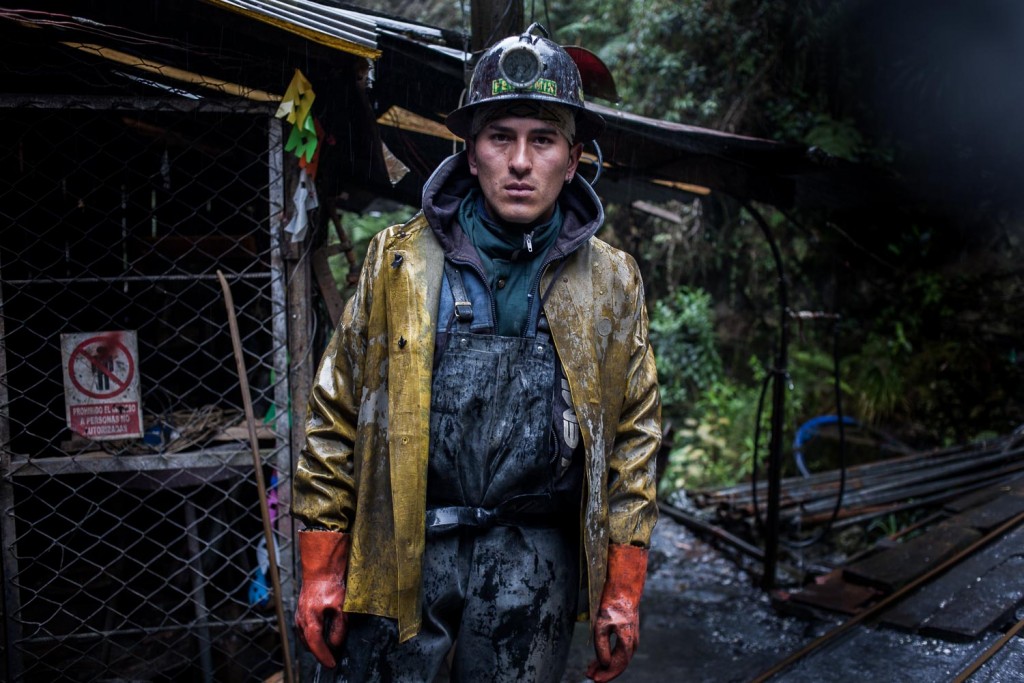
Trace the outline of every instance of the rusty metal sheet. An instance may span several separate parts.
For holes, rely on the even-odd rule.
[[[892,591],[920,576],[980,538],[981,534],[976,530],[943,522],[927,533],[871,556],[843,569],[843,577],[849,581],[879,588],[887,592]]]
[[[1024,601],[1024,529],[1017,529],[945,573],[884,614],[881,621],[888,624],[919,631],[925,634],[948,638],[974,638],[1011,618],[1014,612]]]
[[[854,614],[883,595],[882,591],[872,587],[848,582],[843,579],[842,570],[838,569],[819,577],[812,583],[805,586],[799,590],[778,596],[778,601],[807,605],[845,614]]]

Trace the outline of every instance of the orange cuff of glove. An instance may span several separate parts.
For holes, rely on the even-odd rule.
[[[625,670],[638,646],[639,634],[639,607],[647,570],[648,550],[637,546],[610,544],[608,550],[608,569],[600,606],[594,621],[594,637],[597,659],[589,664],[586,676],[598,683],[605,683],[617,677]],[[611,647],[611,637],[614,633],[616,640],[614,651]]]
[[[346,618],[343,609],[346,590],[345,582],[351,538],[350,534],[330,531],[301,531],[298,536],[301,566],[302,582],[295,618],[298,636],[320,663],[330,668],[337,666],[332,650],[341,646],[346,634]]]

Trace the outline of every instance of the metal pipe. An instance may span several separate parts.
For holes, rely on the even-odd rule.
[[[4,582],[1,590],[4,626],[3,631],[5,656],[4,675],[11,681],[19,680],[23,674],[21,651],[16,645],[22,636],[22,626],[17,620],[21,613],[20,592],[15,582],[18,575],[17,534],[16,517],[14,513],[15,497],[12,475],[12,464],[9,385],[6,343],[7,335],[3,307],[4,303],[3,292],[2,264],[0,264],[0,578]]]
[[[763,589],[768,590],[774,587],[778,556],[779,534],[779,510],[782,448],[785,402],[785,382],[788,372],[789,313],[787,288],[781,253],[766,221],[748,202],[742,205],[758,224],[768,243],[775,263],[778,283],[779,323],[779,346],[774,367],[770,370],[774,374],[772,402],[771,431],[768,462],[768,491],[764,533],[765,537],[764,567],[761,585]]]
[[[877,491],[935,478],[935,473],[950,473],[978,468],[979,464],[1016,460],[1024,453],[1024,449],[1002,451],[986,448],[974,452],[956,453],[913,463],[901,462],[895,467],[890,466],[891,462],[869,463],[849,468],[847,481],[852,490],[862,495],[865,490]],[[836,471],[806,477],[791,477],[783,480],[781,494],[787,505],[804,505],[819,498],[833,498],[839,477]],[[738,507],[751,504],[753,499],[748,486],[742,488],[732,487],[698,496],[707,505],[717,504]],[[758,490],[763,490],[766,486],[759,483]]]
[[[196,618],[199,644],[198,649],[204,683],[214,683],[214,669],[211,651],[212,641],[209,628],[204,625],[209,621],[209,610],[206,602],[203,582],[202,553],[198,529],[198,522],[194,503],[186,496],[184,506],[188,554],[188,564],[192,570],[191,575],[192,600]]]
[[[949,471],[947,476],[918,478],[900,482],[898,486],[879,486],[850,492],[847,501],[850,507],[861,507],[908,499],[926,494],[945,491],[960,486],[1016,472],[1024,468],[1024,462],[1018,460],[997,467],[985,468],[959,468]],[[816,498],[799,504],[799,512],[812,516],[827,509],[828,498]]]
[[[983,455],[1000,452],[1013,453],[1024,452],[1024,448],[1018,448],[1013,441],[1007,448],[1007,438],[991,442],[983,442],[958,446],[945,449],[916,452],[879,461],[859,464],[847,468],[850,473],[866,472],[859,478],[877,477],[887,479],[891,474],[929,468],[937,461],[955,461],[961,459],[972,459]],[[739,484],[708,491],[698,492],[694,495],[711,498],[727,497],[731,500],[750,499],[750,484]],[[809,485],[837,480],[839,475],[835,470],[813,474],[809,477],[795,477],[787,478],[786,482],[797,481]],[[761,482],[757,489],[764,489],[767,485]]]
[[[956,677],[952,683],[963,683],[969,679],[978,669],[988,661],[1012,639],[1024,626],[1024,620],[1020,620],[1012,627],[1000,638],[991,645],[962,672]]]
[[[982,490],[1018,479],[1021,475],[1015,474],[992,477],[987,477],[979,481],[953,489],[943,490],[939,493],[926,496],[912,497],[902,502],[885,503],[870,507],[865,507],[850,511],[849,515],[841,517],[835,528],[845,528],[888,514],[910,510],[948,502],[973,492]]]
[[[53,643],[77,643],[100,639],[105,640],[115,637],[145,635],[150,636],[166,633],[176,633],[184,631],[190,631],[198,626],[212,630],[228,632],[242,627],[270,625],[270,618],[254,618],[212,621],[204,623],[189,622],[180,624],[151,627],[140,626],[136,628],[105,630],[99,630],[87,633],[75,633],[59,635],[51,634],[24,638],[18,641],[21,645],[49,645]]]
[[[703,521],[669,504],[663,502],[658,504],[661,513],[696,532],[707,534],[725,541],[747,556],[760,561],[764,561],[764,552],[759,548],[730,533],[723,529]]]
[[[131,276],[98,277],[21,279],[7,280],[5,284],[22,286],[59,285],[64,286],[86,284],[117,284],[135,282],[147,283],[213,281],[217,279],[217,275],[191,274],[181,275]],[[243,273],[235,275],[238,279],[255,280],[268,280],[273,275],[269,272],[257,272],[253,273]]]
[[[0,109],[21,109],[64,110],[75,109],[104,111],[108,110],[132,112],[147,111],[163,111],[175,113],[189,113],[193,112],[241,114],[274,114],[278,103],[260,103],[233,99],[229,102],[204,99],[192,100],[175,97],[102,96],[88,95],[69,95],[61,96],[0,93]]]

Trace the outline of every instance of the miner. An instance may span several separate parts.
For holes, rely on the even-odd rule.
[[[358,283],[317,370],[305,427],[306,441],[294,479],[293,513],[306,527],[298,536],[303,580],[295,617],[299,636],[322,665],[335,668],[336,681],[431,681],[444,665],[453,681],[561,681],[576,620],[590,617],[596,656],[586,674],[595,681],[610,681],[625,669],[638,645],[639,607],[655,516],[655,455],[661,440],[660,402],[641,278],[634,259],[595,237],[605,217],[601,202],[579,171],[583,144],[596,138],[605,121],[585,106],[579,71],[568,53],[533,28],[487,49],[474,69],[465,104],[447,116],[447,128],[465,140],[465,150],[443,161],[423,187],[421,211],[406,223],[386,229],[373,239]]]

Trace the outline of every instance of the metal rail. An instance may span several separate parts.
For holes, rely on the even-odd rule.
[[[1009,642],[1024,626],[1024,620],[1020,620],[999,639],[988,648],[978,657],[954,679],[953,683],[963,683],[967,680]]]
[[[791,654],[753,679],[751,683],[764,683],[790,668],[795,664],[848,632],[855,626],[875,616],[904,598],[920,587],[959,563],[1002,535],[1024,522],[1024,511],[980,538],[953,556],[894,592],[869,608],[855,615],[835,628]],[[1013,634],[1008,634],[1004,641],[1008,642]],[[992,657],[987,651],[983,656]]]

